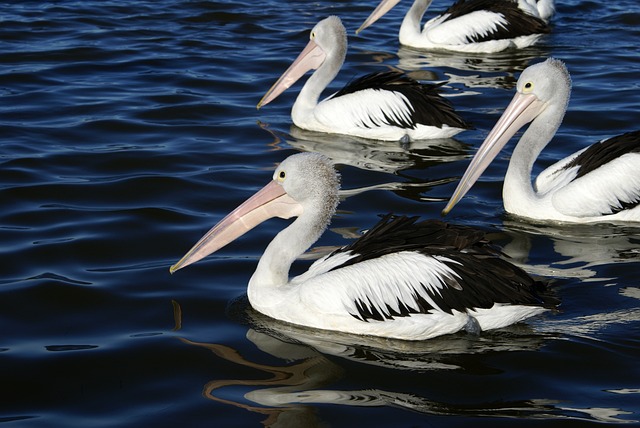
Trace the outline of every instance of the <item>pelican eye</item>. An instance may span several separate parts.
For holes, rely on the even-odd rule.
[[[531,92],[533,89],[533,82],[526,82],[523,88],[523,91],[526,92]]]
[[[280,171],[277,177],[277,180],[280,182],[284,181],[284,180],[286,177],[286,173],[283,169],[283,171]]]
[[[310,35],[310,39],[313,40],[316,36],[315,32],[313,30]]]

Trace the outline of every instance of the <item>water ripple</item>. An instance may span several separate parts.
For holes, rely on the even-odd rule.
[[[311,334],[282,342],[291,326],[256,331],[226,310],[230,301],[243,294],[261,251],[284,223],[268,222],[192,269],[170,276],[167,269],[211,226],[270,179],[274,166],[291,153],[314,150],[327,154],[338,163],[344,188],[339,212],[317,246],[343,245],[387,211],[436,217],[475,150],[511,98],[518,75],[527,66],[553,54],[567,63],[573,77],[573,96],[562,128],[542,155],[537,170],[593,141],[637,128],[640,109],[637,0],[558,2],[552,33],[534,48],[491,56],[420,52],[398,46],[397,31],[408,4],[401,4],[360,36],[353,32],[374,7],[374,1],[250,3],[170,0],[54,2],[26,0],[3,5],[0,15],[0,256],[1,379],[9,395],[0,421],[47,426],[158,426],[177,419],[188,425],[259,426],[265,415],[304,416],[305,422],[341,426],[447,425],[512,426],[515,418],[537,427],[550,420],[568,425],[634,423],[639,419],[638,392],[638,230],[632,227],[558,228],[520,223],[504,215],[500,189],[509,154],[502,155],[447,220],[491,230],[515,263],[550,279],[563,303],[562,311],[507,330],[477,337],[455,336],[428,343],[404,344],[398,349]],[[301,86],[296,84],[275,102],[258,111],[255,104],[307,43],[309,30],[322,16],[340,14],[348,29],[350,47],[345,65],[324,96],[360,74],[398,67],[419,79],[446,81],[446,93],[476,128],[453,140],[410,145],[384,144],[305,132],[291,126],[290,108]],[[268,367],[271,373],[333,376],[299,391],[270,391],[255,370]],[[434,2],[428,14],[446,9],[448,2]],[[242,386],[222,388],[230,378]],[[305,259],[294,268],[299,272],[309,264]]]

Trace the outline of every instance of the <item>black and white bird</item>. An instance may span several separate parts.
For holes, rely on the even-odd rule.
[[[420,340],[465,330],[475,332],[503,327],[554,308],[558,302],[541,283],[534,280],[521,269],[499,257],[499,252],[485,238],[483,233],[466,227],[454,226],[435,220],[418,221],[414,218],[386,216],[358,240],[314,262],[304,274],[288,279],[291,264],[322,235],[335,212],[338,202],[339,177],[329,159],[317,153],[299,153],[286,158],[274,172],[272,181],[223,219],[200,239],[188,253],[170,269],[172,273],[218,250],[270,217],[297,218],[274,238],[265,250],[248,285],[248,299],[254,309],[275,319],[318,329],[409,340]]]
[[[433,0],[415,0],[402,22],[399,34],[399,40],[402,45],[423,49],[443,49],[461,52],[480,53],[489,53],[502,51],[511,48],[523,48],[533,45],[545,34],[550,32],[549,21],[555,10],[553,0],[458,0],[443,13],[427,21],[421,30],[421,19]],[[394,7],[401,0],[383,0],[357,31],[357,33],[365,29]]]
[[[339,17],[331,16],[317,23],[311,32],[308,44],[292,64],[259,102],[258,108],[266,105],[292,85],[309,70],[315,69],[301,90],[293,106],[291,114],[293,123],[300,128],[319,132],[348,135],[378,140],[397,141],[449,138],[471,127],[455,112],[451,104],[438,94],[440,85],[421,84],[398,71],[372,73],[355,80],[339,91],[319,102],[320,95],[338,73],[346,57],[347,43],[346,31]]]
[[[503,199],[506,212],[530,219],[580,223],[614,221],[640,221],[640,131],[633,131],[598,142],[559,161],[542,171],[532,186],[531,177],[533,165],[539,154],[551,140],[560,126],[567,108],[571,89],[571,79],[566,66],[559,60],[551,58],[525,69],[518,80],[516,94],[473,158],[443,213],[447,214],[467,192],[513,135],[522,127],[531,122],[514,149],[504,180]]]

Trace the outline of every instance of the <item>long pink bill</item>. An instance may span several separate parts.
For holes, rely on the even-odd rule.
[[[325,52],[311,39],[308,44],[291,65],[282,75],[263,97],[257,105],[258,109],[272,101],[292,85],[309,70],[316,69],[322,64],[326,57]]]
[[[381,2],[371,14],[364,22],[356,31],[356,34],[358,34],[378,20],[379,18],[383,16],[396,5],[398,4],[400,0],[382,0]]]
[[[228,244],[266,220],[275,217],[287,219],[302,214],[302,206],[287,194],[281,184],[274,180],[268,184],[238,207],[212,228],[187,252],[185,256],[170,268],[171,273],[198,261]]]
[[[530,122],[539,114],[544,105],[534,94],[523,94],[518,91],[496,124],[485,139],[475,155],[448,203],[441,215],[446,215],[469,190],[510,139],[521,127]]]

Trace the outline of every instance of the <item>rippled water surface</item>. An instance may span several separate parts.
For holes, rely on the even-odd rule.
[[[536,48],[490,55],[426,54],[397,46],[397,31],[408,4],[402,4],[358,37],[353,32],[373,9],[375,1],[216,2],[160,0],[156,1],[9,2],[0,7],[0,327],[0,422],[12,427],[127,426],[364,426],[395,427],[640,425],[640,291],[638,283],[640,228],[630,225],[553,226],[524,223],[503,214],[500,185],[510,153],[506,151],[446,219],[488,230],[512,259],[531,272],[548,278],[563,304],[560,311],[505,329],[473,337],[463,334],[417,343],[372,340],[298,329],[269,320],[251,310],[243,296],[249,278],[267,242],[286,223],[275,219],[201,263],[171,276],[167,269],[213,224],[269,180],[275,164],[297,151],[320,151],[338,162],[345,194],[339,212],[318,245],[342,245],[387,212],[437,217],[472,155],[512,96],[520,70],[551,55],[565,61],[573,77],[572,99],[563,126],[536,166],[536,171],[594,141],[637,128],[640,117],[640,7],[637,1],[559,1],[552,31]],[[331,88],[337,89],[356,75],[394,67],[426,81],[448,81],[442,91],[476,128],[451,140],[401,145],[306,133],[292,127],[289,113],[300,83],[258,112],[256,103],[307,42],[309,28],[326,15],[339,14],[349,31],[350,50],[344,67]],[[436,0],[431,12],[443,10],[450,2]],[[300,272],[309,262],[301,261],[293,270]]]

